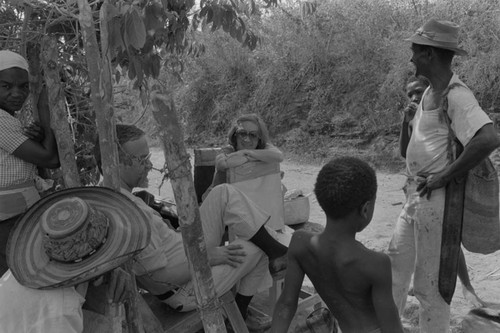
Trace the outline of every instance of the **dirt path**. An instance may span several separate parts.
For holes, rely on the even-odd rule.
[[[377,173],[378,186],[377,203],[373,219],[369,226],[358,235],[358,239],[369,248],[380,251],[385,251],[388,246],[396,220],[404,201],[404,196],[401,189],[404,183],[404,176],[397,174]],[[495,303],[500,303],[500,251],[490,255],[481,255],[470,253],[464,250],[469,270],[471,281],[479,297],[488,302]],[[282,164],[282,170],[286,172],[283,182],[288,189],[300,189],[306,194],[311,193],[309,197],[311,205],[310,221],[325,225],[324,215],[319,206],[313,193],[312,193],[319,166],[300,164],[285,160]],[[470,310],[470,306],[463,297],[460,283],[457,283],[457,287],[451,307],[452,319],[452,332],[462,332],[460,323],[463,316]],[[409,296],[407,310],[411,322],[416,328],[417,324],[417,300]],[[150,175],[150,191],[158,196],[159,173],[153,171]],[[152,159],[154,166],[160,168],[163,163],[163,154],[159,149],[154,149]],[[161,197],[173,199],[172,191],[169,183],[164,183],[160,193]]]

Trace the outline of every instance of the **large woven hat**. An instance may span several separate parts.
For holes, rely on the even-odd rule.
[[[146,215],[128,198],[122,194],[108,188],[98,187],[81,187],[68,189],[56,192],[38,201],[17,221],[10,234],[7,246],[7,259],[9,267],[16,278],[23,286],[39,289],[48,289],[72,286],[99,276],[121,265],[147,246],[150,240],[151,230]]]
[[[458,38],[459,26],[453,22],[433,19],[430,19],[409,38],[406,40],[419,45],[427,45],[443,49],[454,51],[456,55],[462,56],[467,55],[466,51],[458,47]]]

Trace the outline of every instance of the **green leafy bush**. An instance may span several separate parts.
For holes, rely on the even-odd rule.
[[[407,1],[333,0],[317,2],[281,2],[278,7],[261,12],[260,18],[250,22],[252,28],[259,36],[262,45],[251,53],[223,34],[202,34],[207,51],[205,55],[189,61],[183,87],[177,91],[177,101],[185,116],[189,135],[201,138],[225,135],[230,120],[240,113],[257,112],[268,122],[271,134],[283,145],[293,145],[319,156],[325,155],[325,145],[318,145],[318,137],[327,142],[333,142],[335,137],[344,137],[350,132],[367,142],[383,135],[398,136],[399,112],[406,102],[404,87],[408,78],[415,70],[409,61],[411,56],[409,43],[405,41],[415,30],[431,17],[453,21],[461,25],[460,38],[462,47],[469,51],[469,56],[455,59],[454,69],[475,93],[480,103],[487,112],[499,111],[500,85],[498,77],[500,61],[500,4],[494,0],[445,0],[433,2],[422,0]],[[297,133],[296,128],[302,133],[292,140],[285,133]],[[385,154],[395,159],[392,149]],[[359,148],[372,149],[369,144]]]

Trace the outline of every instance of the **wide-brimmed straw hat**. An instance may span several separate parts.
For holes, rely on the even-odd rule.
[[[467,55],[466,51],[458,47],[458,38],[459,26],[453,22],[433,19],[430,19],[409,38],[405,40],[420,45],[427,45],[443,49],[454,51],[456,55],[462,56]]]
[[[148,245],[151,234],[150,224],[145,214],[126,196],[111,189],[100,187],[84,187],[62,190],[43,198],[33,205],[16,223],[10,234],[7,247],[7,259],[9,267],[18,282],[25,286],[38,289],[48,289],[73,286],[101,275],[121,265]]]

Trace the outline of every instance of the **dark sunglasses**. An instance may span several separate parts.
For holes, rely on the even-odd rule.
[[[237,136],[242,139],[247,138],[254,140],[259,139],[259,136],[257,132],[242,130],[244,129],[240,129],[235,132],[236,136]]]

